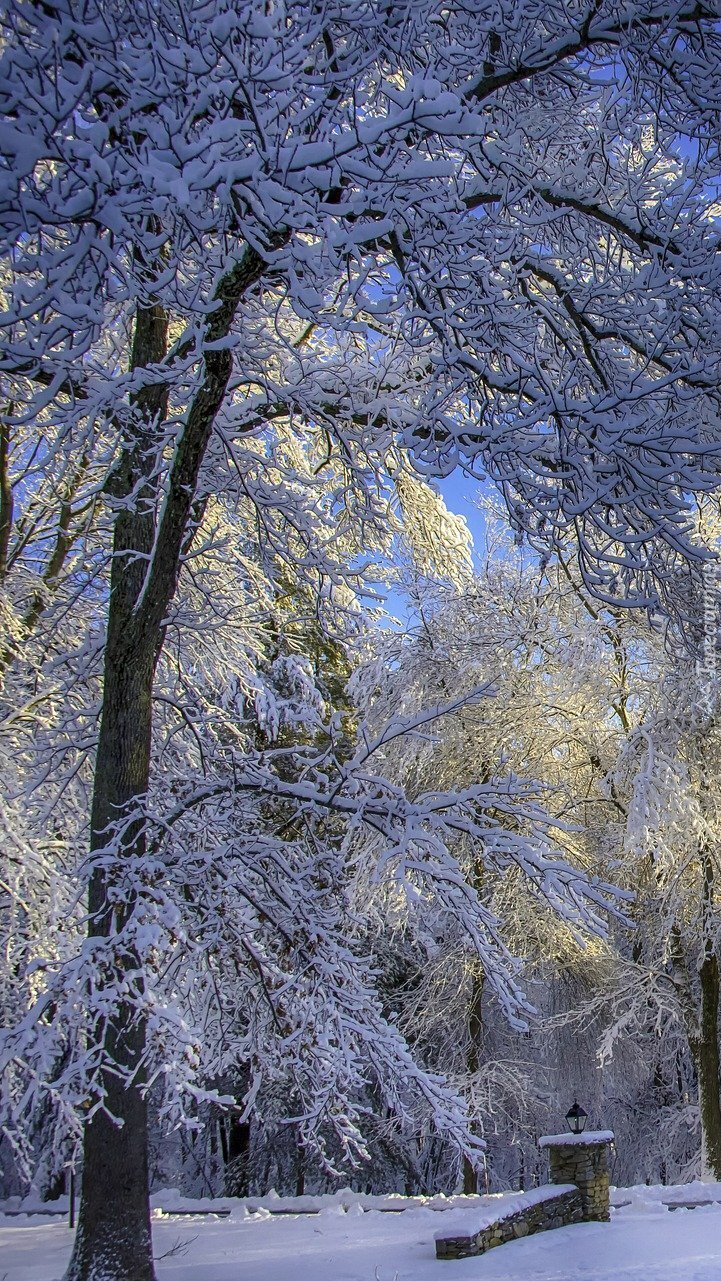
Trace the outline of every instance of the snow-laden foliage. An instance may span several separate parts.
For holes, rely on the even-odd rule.
[[[718,239],[714,185],[718,103],[716,6],[702,4],[502,4],[487,13],[432,3],[385,5],[186,3],[36,5],[19,0],[5,6],[1,96],[5,155],[0,230],[6,263],[3,370],[10,381],[13,423],[44,410],[60,430],[47,453],[96,451],[98,427],[128,440],[138,396],[171,406],[149,433],[159,497],[169,483],[166,469],[210,351],[234,370],[214,431],[225,447],[279,415],[317,424],[355,468],[370,469],[396,436],[430,472],[448,472],[460,458],[487,469],[502,487],[518,525],[544,535],[577,532],[585,574],[596,589],[647,601],[672,588],[671,567],[690,546],[689,492],[715,486],[718,392]],[[129,371],[114,327],[138,305],[161,308],[170,327],[164,353]]]
[[[654,1044],[659,1081],[665,1086],[664,1107],[674,1121],[671,1105],[686,1097],[689,1128],[701,1136],[701,1160],[697,1148],[692,1173],[715,1174],[721,1169],[721,1106],[718,1083],[719,997],[718,961],[720,936],[718,897],[718,772],[719,750],[717,716],[701,696],[694,664],[687,662],[671,666],[657,662],[658,686],[630,735],[614,772],[619,789],[627,795],[625,857],[620,874],[637,890],[636,933],[632,949],[626,947],[607,998],[609,1011],[600,1052],[605,1060],[624,1053],[624,1042]]]
[[[384,1020],[362,937],[362,913],[349,907],[354,824],[386,824],[388,868],[417,841],[430,883],[464,905],[463,885],[444,887],[444,812],[458,807],[454,794],[414,808],[380,776],[353,783],[342,767],[355,733],[352,710],[343,689],[363,623],[356,596],[379,572],[370,561],[369,523],[364,523],[366,554],[356,570],[358,525],[338,518],[331,471],[320,474],[291,438],[278,441],[272,468],[264,458],[244,457],[244,494],[234,512],[213,500],[173,609],[155,688],[155,773],[151,793],[142,804],[149,846],[143,859],[127,859],[122,837],[139,815],[133,810],[99,858],[115,883],[114,902],[134,901],[134,914],[109,938],[81,946],[84,888],[93,870],[83,851],[87,821],[88,754],[95,744],[92,723],[100,682],[97,616],[67,615],[66,594],[77,584],[77,565],[56,581],[31,625],[25,618],[6,672],[3,737],[16,768],[4,774],[10,805],[5,820],[12,843],[4,843],[4,913],[6,1025],[17,1027],[6,1039],[8,1129],[26,1174],[37,1157],[35,1117],[42,1112],[59,1169],[77,1140],[78,1116],[103,1103],[102,1058],[88,1048],[121,1002],[132,1001],[148,1023],[148,1053],[140,1069],[170,1118],[193,1111],[193,1100],[216,1096],[215,1078],[250,1071],[249,1109],[261,1086],[270,1095],[276,1078],[295,1080],[293,1103],[312,1144],[338,1133],[338,1152],[364,1150],[357,1109],[369,1074],[391,1095],[400,1116],[409,1108],[429,1109],[443,1129],[460,1136],[466,1125],[457,1101],[441,1079],[415,1068],[401,1036]],[[28,553],[20,545],[4,583],[9,608],[22,618]],[[428,490],[429,517],[421,516],[424,486],[414,484],[419,521],[435,540],[446,509]],[[386,554],[398,526],[387,498],[378,497],[378,554]],[[28,545],[43,539],[27,503]],[[481,947],[488,943],[468,900],[465,906]],[[291,457],[291,479],[280,464]],[[473,822],[474,797],[465,803]]]
[[[411,1081],[443,1127],[464,1134],[454,1091],[411,1063],[397,1029],[383,1014],[353,895],[357,836],[370,827],[376,877],[394,879],[422,915],[425,895],[457,922],[510,1010],[519,997],[503,934],[452,850],[457,835],[479,846],[492,878],[512,867],[578,929],[597,928],[607,892],[554,854],[531,775],[493,760],[482,783],[414,788],[392,781],[380,766],[389,742],[416,737],[429,711],[419,705],[363,727],[343,690],[363,626],[358,609],[398,534],[426,573],[468,581],[467,533],[420,481],[464,464],[498,483],[514,525],[542,545],[576,543],[585,585],[601,597],[653,607],[688,603],[686,563],[702,556],[693,520],[695,498],[718,485],[719,250],[716,205],[719,36],[715,4],[502,2],[489,11],[435,3],[239,3],[235,0],[8,0],[0,19],[0,254],[1,262],[0,566],[8,637],[0,659],[10,743],[20,748],[9,790],[21,841],[45,857],[48,875],[21,921],[20,957],[52,899],[68,924],[38,969],[10,962],[12,1001],[37,1000],[9,1034],[11,1108],[23,1118],[35,1085],[71,1116],[86,1114],[83,1209],[70,1278],[152,1278],[145,1181],[145,1095],[162,1077],[175,1093],[205,1089],[203,1055],[257,1056],[272,1074],[275,1042],[297,1067],[295,1087],[305,1139],[327,1124],[345,1146],[358,1149],[358,1088],[377,1078],[395,1108],[410,1106],[394,1081]],[[118,1200],[104,1151],[111,1139],[129,1191]],[[5,890],[11,922],[21,892],[12,874]]]
[[[449,712],[442,722],[391,742],[385,752],[384,768],[414,795],[429,785],[477,785],[491,780],[499,767],[525,774],[552,821],[552,837],[578,875],[608,877],[624,835],[606,777],[613,770],[622,734],[620,715],[629,692],[607,624],[558,568],[551,571],[513,556],[504,545],[461,597],[448,590],[422,590],[417,597],[418,623],[407,637],[378,639],[381,658],[355,678],[375,715],[388,705],[400,717],[443,697]],[[492,977],[451,919],[427,910],[421,936],[409,926],[404,904],[382,886],[373,903],[379,919],[380,951],[391,985],[404,1029],[431,1060],[447,1064],[469,1095],[473,1117],[506,1141],[511,1123],[527,1134],[544,1114],[539,1099],[545,1052],[539,1049],[535,1085],[524,1037],[504,1038]],[[550,910],[534,880],[519,874],[513,862],[490,873],[480,845],[459,832],[452,845],[465,875],[497,921],[505,945],[523,959],[523,984],[545,1014],[549,1007],[547,990],[563,967],[592,970],[599,957],[612,951],[612,942],[580,938],[556,910]],[[549,1028],[538,1032],[536,1046],[555,1043]],[[479,686],[494,695],[480,700],[468,696]],[[537,1012],[530,1017],[531,1034],[537,1034]]]
[[[156,689],[157,774],[144,814],[148,850],[141,860],[123,852],[124,831],[139,818],[135,809],[93,861],[112,879],[117,902],[134,902],[134,913],[110,937],[94,940],[66,956],[42,957],[40,989],[5,1044],[5,1057],[23,1068],[11,1081],[9,1104],[19,1136],[48,1090],[70,1125],[72,1107],[102,1107],[102,1060],[92,1048],[101,1022],[112,1020],[120,1000],[147,1021],[147,1049],[141,1068],[151,1088],[157,1085],[170,1120],[193,1099],[214,1097],[213,1081],[243,1068],[250,1078],[243,1104],[252,1112],[258,1093],[271,1094],[276,1081],[289,1083],[305,1146],[324,1145],[332,1134],[350,1153],[363,1152],[362,1115],[368,1085],[374,1085],[397,1120],[414,1126],[428,1113],[443,1133],[472,1142],[460,1103],[439,1075],[414,1065],[405,1041],[382,1010],[364,903],[369,881],[403,899],[412,927],[423,937],[432,918],[450,921],[482,966],[508,1018],[520,1020],[526,1004],[497,914],[484,905],[452,850],[458,840],[472,844],[491,878],[516,869],[573,927],[601,929],[614,893],[559,858],[535,786],[510,774],[454,787],[409,787],[390,782],[382,763],[396,741],[420,742],[441,720],[491,692],[487,689],[371,727],[350,705],[334,709],[314,635],[302,637],[302,613],[278,606],[261,620],[275,642],[265,655],[256,635],[255,668],[243,676],[240,632],[231,608],[238,584],[229,585],[226,611],[217,585],[215,624],[194,644],[161,668]],[[213,685],[209,651],[236,663],[233,677]],[[282,651],[302,640],[314,659]],[[191,616],[192,594],[178,609]],[[75,869],[83,886],[87,859]]]

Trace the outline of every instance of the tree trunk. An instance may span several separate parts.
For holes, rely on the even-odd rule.
[[[700,1034],[696,1062],[698,1078],[699,1106],[702,1130],[702,1154],[705,1173],[710,1171],[716,1180],[721,1179],[721,1111],[719,1067],[719,967],[714,945],[714,863],[706,846],[702,850],[703,885],[702,914],[704,957],[699,973],[701,993]]]
[[[228,1119],[226,1134],[225,1152],[226,1166],[224,1174],[225,1195],[242,1198],[249,1196],[249,1172],[248,1165],[250,1153],[250,1123],[231,1114]]]
[[[295,1196],[300,1197],[305,1194],[306,1170],[306,1156],[304,1148],[299,1136],[296,1151],[296,1167]]]
[[[138,393],[134,404],[140,416],[134,447],[124,457],[119,486],[121,495],[137,494],[137,500],[116,515],[105,657],[103,697],[91,817],[91,853],[105,852],[139,866],[146,853],[145,825],[138,808],[149,788],[153,683],[160,633],[148,625],[144,610],[138,607],[155,534],[153,460],[147,434],[166,407],[154,386]],[[145,1022],[130,1003],[120,1005],[113,1020],[97,1023],[95,1041],[101,1046],[107,1066],[102,1075],[104,1104],[85,1125],[80,1209],[75,1244],[65,1281],[154,1281],[149,1200],[147,1111],[142,1061],[146,1037]],[[135,907],[134,892],[122,889],[112,868],[96,864],[89,887],[89,942],[118,935]],[[168,326],[160,307],[138,309],[132,360],[133,369],[163,359]],[[114,954],[112,982],[135,969],[137,959],[131,949]],[[122,835],[115,839],[113,829],[119,820],[127,820]]]
[[[721,1118],[719,1038],[719,1009],[720,983],[718,959],[714,947],[714,865],[707,848],[703,844],[699,850],[702,873],[701,926],[703,945],[703,958],[699,971],[700,995],[700,1009],[693,1014],[688,995],[685,1002],[688,1041],[697,1074],[699,1107],[702,1136],[702,1157],[703,1173],[712,1175],[714,1179],[721,1180]],[[687,977],[687,973],[679,929],[675,926],[672,935],[672,957],[679,970]]]
[[[153,375],[131,398],[133,430],[110,491],[117,500],[105,657],[103,699],[91,818],[91,853],[110,853],[110,867],[98,862],[89,885],[89,942],[117,936],[133,912],[137,896],[118,873],[118,859],[138,869],[147,851],[142,808],[150,777],[153,681],[164,636],[165,617],[176,590],[182,562],[203,511],[193,511],[200,470],[232,368],[232,352],[214,345],[227,336],[244,292],[260,279],[266,262],[247,245],[216,286],[205,334],[208,345],[203,362],[203,378],[188,409],[162,493],[160,489],[168,400],[167,383]],[[143,1069],[147,1027],[130,1003],[120,1006],[112,1024],[97,1024],[91,1048],[102,1048],[104,1107],[85,1125],[80,1212],[74,1250],[64,1281],[154,1281],[149,1206],[147,1114]],[[168,321],[161,306],[151,303],[137,308],[130,368],[136,370],[162,363],[167,351]],[[110,955],[111,984],[137,968],[131,947],[123,954]],[[274,235],[277,246],[289,237],[284,228]],[[137,256],[141,276],[147,267]]]
[[[475,1077],[480,1065],[480,1045],[483,1027],[482,1020],[482,1004],[484,985],[484,977],[482,972],[476,972],[473,976],[467,1022],[468,1044],[466,1059],[466,1066],[469,1077]],[[475,1164],[466,1154],[463,1159],[463,1191],[467,1196],[478,1193],[478,1172]],[[473,1131],[476,1132],[476,1125],[472,1122]]]
[[[122,1005],[113,1024],[98,1029],[98,1036],[112,1071],[104,1071],[105,1106],[85,1126],[80,1211],[74,1253],[66,1278],[70,1281],[154,1281],[149,1211],[147,1110],[141,1062],[145,1043],[145,1024],[129,1004]],[[150,754],[152,663],[106,662],[104,706],[99,743],[93,811],[93,847],[101,850],[106,827],[147,789]],[[121,923],[108,905],[108,889],[112,879],[105,872],[95,871],[89,893],[90,925],[94,937],[109,937]],[[141,821],[131,825],[122,853],[140,859],[145,855],[145,835]],[[116,960],[118,967],[132,968],[135,961],[131,953]],[[119,910],[126,919],[133,906],[132,901]]]
[[[478,1191],[478,1175],[475,1167],[467,1155],[463,1156],[463,1193],[466,1195],[475,1195]]]
[[[701,1003],[700,1033],[692,1047],[697,1072],[699,1103],[705,1172],[711,1173],[715,1180],[721,1180],[721,1100],[719,1094],[720,1079],[719,1044],[719,969],[718,960],[714,952],[705,956],[700,971]]]

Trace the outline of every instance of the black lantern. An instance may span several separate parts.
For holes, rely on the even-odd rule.
[[[577,1135],[582,1133],[588,1119],[588,1113],[575,1101],[566,1115],[566,1120],[572,1133]]]

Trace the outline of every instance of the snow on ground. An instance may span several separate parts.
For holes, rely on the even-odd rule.
[[[664,1202],[721,1200],[721,1184],[680,1187],[618,1189],[612,1199],[629,1203],[614,1212],[611,1224],[581,1224],[513,1242],[476,1259],[436,1261],[433,1238],[442,1226],[451,1236],[461,1221],[468,1221],[468,1198],[456,1198],[442,1214],[431,1206],[449,1202],[437,1197],[425,1205],[399,1198],[360,1198],[349,1193],[332,1198],[306,1198],[306,1208],[322,1205],[318,1215],[272,1215],[267,1206],[291,1208],[292,1202],[264,1197],[265,1205],[252,1214],[245,1203],[225,1201],[233,1209],[229,1218],[190,1216],[177,1219],[155,1213],[153,1225],[158,1281],[499,1281],[643,1281],[718,1281],[721,1276],[721,1203],[671,1211]],[[0,1277],[5,1281],[59,1281],[69,1256],[72,1234],[64,1220],[25,1216],[0,1218]],[[397,1215],[362,1207],[363,1199],[409,1207]],[[176,1207],[192,1205],[176,1198]],[[506,1198],[493,1198],[501,1206]]]

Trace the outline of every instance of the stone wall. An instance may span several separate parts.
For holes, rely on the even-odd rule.
[[[546,1136],[540,1140],[540,1146],[547,1148],[549,1156],[549,1177],[552,1184],[574,1184],[578,1187],[581,1198],[584,1221],[610,1221],[610,1211],[608,1152],[613,1136],[611,1132],[576,1136]]]
[[[491,1248],[525,1236],[567,1225],[582,1222],[584,1217],[580,1191],[577,1187],[565,1187],[550,1186],[527,1193],[525,1203],[516,1201],[514,1209],[467,1235],[445,1236],[437,1235],[436,1240],[436,1256],[440,1259],[457,1259],[482,1254]]]

